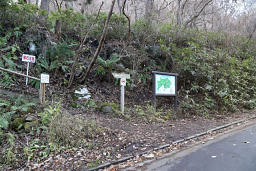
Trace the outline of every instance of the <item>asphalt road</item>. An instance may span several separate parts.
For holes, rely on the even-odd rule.
[[[207,144],[178,153],[173,156],[168,157],[151,163],[146,166],[140,170],[161,171],[256,171],[256,125],[247,128],[239,131],[232,134],[229,134],[224,137]]]

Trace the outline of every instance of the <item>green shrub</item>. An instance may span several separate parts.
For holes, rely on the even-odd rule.
[[[63,34],[62,34],[65,38],[65,35],[72,35],[73,38],[78,38],[83,37],[86,32],[87,28],[90,25],[87,22],[86,18],[80,13],[79,12],[75,12],[71,9],[67,9],[63,10],[61,8],[61,10],[56,12],[52,12],[48,19],[47,20],[49,24],[49,30],[51,30],[54,34],[55,32],[56,21],[60,21],[61,25],[61,30]]]
[[[19,115],[27,113],[32,111],[34,109],[32,109],[35,105],[35,103],[30,103],[22,96],[18,96],[20,97],[9,97],[7,101],[7,99],[1,99],[0,102],[0,129],[8,129],[9,125],[11,124],[12,120],[15,115]],[[19,125],[18,126],[19,128]]]
[[[242,60],[241,59],[231,55],[224,49],[213,49],[215,50],[208,49],[201,45],[195,42],[186,42],[188,46],[180,48],[172,45],[176,64],[176,70],[179,74],[179,83],[181,86],[181,91],[186,92],[193,98],[193,105],[196,106],[198,105],[204,108],[203,110],[215,110],[234,111],[245,105],[250,101],[250,106],[254,103],[251,101],[255,98],[256,84],[255,75],[256,69],[255,71],[256,66],[254,61],[256,57],[247,56],[247,58]]]
[[[61,107],[61,103],[57,103],[55,104],[48,106],[50,107],[45,108],[44,112],[43,112],[39,114],[41,118],[42,124],[47,127],[47,133],[49,142],[54,143],[59,143],[67,145],[78,146],[82,145],[83,146],[84,146],[83,141],[87,140],[85,139],[90,139],[97,136],[102,133],[101,132],[101,128],[97,126],[95,122],[92,120],[88,120],[82,117],[78,116],[74,116],[69,113],[64,109]]]
[[[122,15],[112,14],[112,16],[109,22],[109,25],[107,34],[106,39],[121,39],[125,37],[127,35],[128,31],[128,23],[126,18]],[[104,24],[107,18],[107,13],[101,12],[103,13],[100,13],[97,21],[93,28],[92,33],[92,37],[99,39],[102,34],[104,26]],[[95,14],[91,15],[87,15],[88,19],[91,23],[94,23],[96,17]]]
[[[27,3],[11,3],[11,5],[6,6],[9,7],[4,9],[6,10],[0,10],[0,24],[3,25],[5,30],[7,31],[9,28],[18,27],[22,25],[27,25],[28,27],[34,25],[37,20],[38,17],[37,14],[39,11],[38,7],[30,3],[26,4]]]
[[[155,35],[158,33],[156,32],[155,32],[152,25],[148,22],[144,20],[137,20],[133,25],[132,23],[131,33],[132,31],[133,38],[138,44],[139,48],[141,45],[150,44],[154,44],[155,40],[156,40]]]
[[[37,71],[40,73],[45,72],[45,71],[49,73],[49,72],[56,71],[61,70],[59,71],[65,72],[69,71],[69,66],[72,61],[71,61],[75,54],[73,50],[72,51],[72,46],[68,45],[66,42],[62,42],[62,43],[54,45],[47,50],[46,56],[39,56],[37,64],[36,63]]]

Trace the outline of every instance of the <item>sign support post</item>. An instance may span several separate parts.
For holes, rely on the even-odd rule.
[[[121,107],[121,112],[124,113],[124,99],[125,89],[123,85],[121,85],[121,101],[120,99],[121,103],[120,105]]]
[[[152,86],[153,90],[153,97],[152,101],[153,99],[153,105],[152,103],[154,110],[155,113],[156,111],[156,100],[155,87],[155,76],[153,76],[153,88]]]
[[[122,113],[124,113],[124,105],[125,93],[126,79],[130,79],[130,75],[125,73],[112,73],[115,78],[120,79],[121,92],[120,99],[120,108]]]
[[[46,99],[45,94],[46,96],[46,84],[49,84],[49,75],[45,74],[41,74],[40,85],[40,90],[39,94],[40,102],[41,104],[45,104]]]
[[[175,96],[174,99],[174,109],[177,110],[178,105],[177,96]]]
[[[46,84],[44,83],[40,83],[40,91],[39,95],[40,99],[40,103],[42,104],[46,103],[45,102],[46,97],[45,99],[46,91]]]
[[[31,55],[23,54],[22,56],[22,60],[23,62],[27,62],[27,70],[26,74],[27,72],[26,83],[26,87],[28,85],[28,81],[29,71],[29,64],[30,62],[35,63],[36,57]]]
[[[27,75],[28,77],[29,73],[29,62],[27,62]],[[27,76],[26,78],[26,87],[28,84],[28,78]]]

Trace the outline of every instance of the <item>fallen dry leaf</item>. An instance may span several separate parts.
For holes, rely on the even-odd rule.
[[[154,158],[154,154],[150,153],[152,154],[148,154],[144,155],[146,157],[144,158],[150,159]]]

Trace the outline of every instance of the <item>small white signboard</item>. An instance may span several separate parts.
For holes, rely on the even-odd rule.
[[[121,78],[130,79],[130,74],[122,73],[112,73],[112,75],[116,78]]]
[[[36,57],[32,55],[24,54],[22,56],[22,60],[23,62],[27,62],[27,75],[28,77],[29,73],[29,63],[35,63]],[[28,78],[27,76],[26,78],[26,85],[28,85]]]
[[[32,55],[24,54],[22,56],[22,61],[24,62],[28,62],[35,63],[36,57]]]
[[[49,75],[47,74],[41,74],[41,83],[49,84]]]

